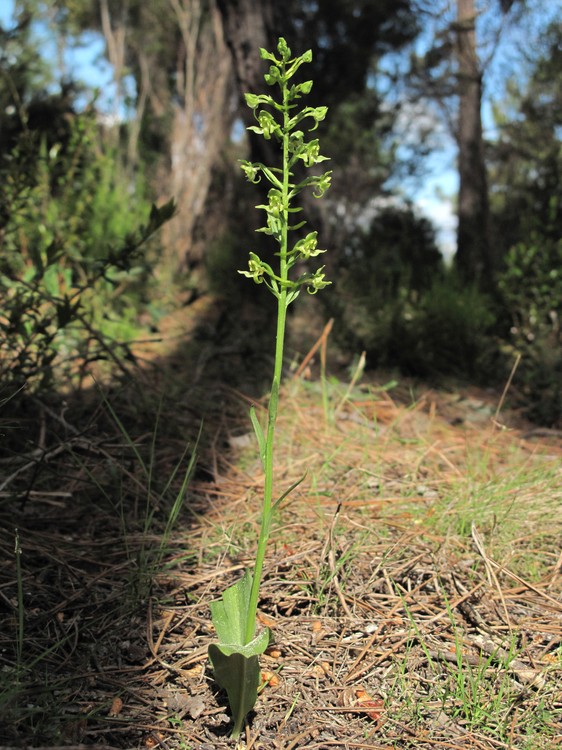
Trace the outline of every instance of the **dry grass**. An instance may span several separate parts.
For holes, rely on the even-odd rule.
[[[346,397],[346,386],[295,379],[285,385],[279,426],[277,487],[282,491],[306,471],[307,477],[280,510],[272,536],[261,600],[261,618],[274,629],[275,642],[262,661],[265,684],[243,740],[246,748],[413,748],[551,750],[562,742],[562,513],[562,449],[558,437],[523,436],[529,426],[501,428],[493,420],[496,402],[481,394],[445,394],[429,390],[413,399],[405,388],[388,392],[374,384],[356,386]],[[0,694],[0,739],[12,745],[104,745],[116,747],[230,748],[225,700],[215,691],[205,651],[213,636],[207,605],[252,562],[259,519],[262,476],[242,396],[198,383],[180,400],[161,404],[160,439],[143,430],[127,442],[102,405],[86,435],[65,412],[42,410],[44,445],[61,448],[44,463],[31,492],[30,473],[38,469],[36,459],[12,479],[1,495],[0,546],[4,562],[0,575],[0,666],[4,679]],[[203,399],[211,404],[199,473],[192,483],[175,531],[161,544],[177,485],[165,492],[166,481],[186,443],[197,434],[197,419],[187,417]],[[115,405],[131,415],[123,424],[132,430],[138,398]],[[17,525],[22,552],[19,576],[14,551],[14,529]],[[26,463],[12,458],[9,476]]]

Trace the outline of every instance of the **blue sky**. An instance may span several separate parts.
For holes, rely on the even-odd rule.
[[[90,88],[99,88],[101,105],[111,109],[111,69],[108,63],[103,59],[104,43],[99,35],[87,34],[84,38],[84,45],[76,49],[69,48],[65,57],[65,63],[69,72],[73,73],[76,79],[82,81]],[[56,58],[56,51],[55,46],[46,29],[42,32],[39,28],[36,32],[41,40],[42,53],[47,57]],[[0,23],[6,26],[10,23],[13,17],[14,0],[0,0]]]

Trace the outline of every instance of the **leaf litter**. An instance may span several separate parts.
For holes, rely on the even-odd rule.
[[[262,688],[240,745],[247,748],[414,748],[551,750],[562,742],[562,513],[562,448],[558,435],[537,436],[516,417],[498,427],[492,397],[471,389],[454,394],[427,389],[415,398],[403,385],[388,391],[375,382],[358,384],[346,395],[345,385],[325,383],[332,412],[325,410],[321,381],[299,377],[285,383],[280,421],[278,486],[281,493],[307,471],[307,478],[281,506],[272,533],[260,604],[260,623],[272,629],[274,641],[261,660]],[[214,409],[196,478],[189,485],[183,513],[163,549],[161,545],[166,510],[157,497],[187,435],[194,439],[199,425],[172,427],[174,410],[164,412],[166,438],[154,448],[146,433],[134,438],[138,452],[155,452],[150,480],[140,472],[127,445],[102,409],[79,444],[70,429],[72,414],[54,418],[42,410],[49,445],[71,445],[51,457],[34,483],[27,468],[16,474],[0,497],[0,546],[4,562],[0,575],[0,667],[3,677],[0,702],[0,737],[4,746],[103,746],[119,748],[232,748],[226,700],[213,683],[206,650],[213,636],[208,604],[241,575],[253,555],[260,504],[261,466],[255,445],[231,439],[248,432],[247,401],[238,391],[196,382],[182,404],[212,402]],[[14,557],[14,530],[17,526],[22,548],[20,585]],[[135,411],[135,398],[121,394],[120,406]],[[11,462],[7,476],[21,465]]]

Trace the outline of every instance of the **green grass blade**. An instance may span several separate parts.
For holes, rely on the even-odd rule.
[[[277,499],[274,503],[272,507],[272,511],[276,510],[286,497],[298,486],[303,482],[307,475],[307,471],[303,476],[297,480]]]

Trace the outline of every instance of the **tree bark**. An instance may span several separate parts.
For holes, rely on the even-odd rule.
[[[272,0],[217,0],[217,5],[222,17],[225,36],[232,60],[238,96],[243,107],[241,113],[245,126],[254,124],[252,113],[244,104],[243,93],[270,93],[264,81],[264,74],[268,69],[259,54],[260,46],[271,50],[277,40],[274,35],[275,21],[275,13]],[[262,138],[249,133],[250,149],[250,160],[270,163],[274,152],[269,143]]]
[[[260,47],[268,48],[273,41],[272,36],[274,21],[273,7],[270,0],[217,0],[217,5],[223,20],[225,37],[232,57],[238,88],[242,96],[244,92],[251,92],[264,88],[263,75],[263,62],[260,58],[258,51]]]
[[[231,127],[232,115],[228,104],[230,69],[221,20],[214,0],[169,0],[179,29],[181,42],[178,52],[175,95],[172,103],[173,115],[170,137],[170,192],[175,198],[179,213],[164,229],[164,236],[168,251],[179,260],[180,268],[194,269],[201,263],[203,250],[195,241],[194,232],[196,224],[203,214],[211,182],[212,171]]]
[[[458,148],[458,165],[460,181],[458,203],[458,221],[456,266],[462,278],[468,282],[474,282],[484,287],[490,282],[493,269],[489,236],[489,211],[487,182],[481,117],[482,77],[477,53],[475,28],[476,12],[474,0],[457,0],[456,48],[458,67],[459,112],[456,137]]]

